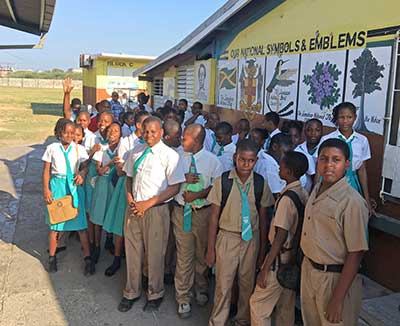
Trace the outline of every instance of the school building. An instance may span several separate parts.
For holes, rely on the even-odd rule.
[[[135,97],[138,92],[147,92],[146,82],[139,81],[137,77],[132,76],[133,71],[147,64],[152,61],[155,57],[121,54],[102,53],[98,54],[80,54],[80,66],[83,71],[83,103],[92,105],[104,99],[110,99],[112,91],[116,91],[121,95],[126,92],[128,98]]]
[[[242,117],[248,118],[254,127],[259,125],[263,114],[274,110],[284,119],[295,119],[304,121],[315,116],[324,122],[326,133],[332,130],[331,116],[332,108],[341,101],[351,101],[358,107],[358,118],[355,127],[369,138],[373,158],[368,162],[369,187],[372,198],[378,203],[377,216],[370,219],[370,250],[366,256],[363,268],[364,273],[381,284],[395,291],[400,291],[400,193],[400,134],[399,130],[400,110],[400,45],[399,41],[400,21],[400,2],[396,0],[375,1],[369,0],[335,0],[230,0],[190,34],[181,42],[145,66],[135,71],[134,75],[147,82],[154,108],[160,106],[168,99],[186,98],[190,102],[201,101],[207,110],[218,111],[222,119],[233,123]]]

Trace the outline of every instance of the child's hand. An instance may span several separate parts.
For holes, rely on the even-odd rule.
[[[118,164],[120,162],[120,158],[117,156],[115,156],[112,161],[113,161],[114,164]]]
[[[196,195],[197,193],[189,191],[184,191],[182,195],[185,202],[188,203],[193,202],[196,198],[197,200],[197,195]]]
[[[205,258],[207,266],[211,268],[212,267],[215,265],[215,250],[211,249],[208,249],[207,251],[206,258]]]
[[[93,152],[97,152],[101,150],[101,145],[98,143],[96,144],[92,147],[92,150]]]
[[[54,198],[52,193],[49,189],[45,189],[47,190],[44,190],[44,200],[47,204],[51,204]]]
[[[148,200],[146,200],[144,201],[135,202],[134,205],[133,212],[136,216],[140,216],[143,217],[147,210],[152,207],[150,201]]]
[[[258,286],[264,289],[267,285],[266,278],[267,280],[268,270],[266,268],[262,268],[257,277],[257,281],[256,282]]]
[[[121,169],[123,168],[124,164],[123,162],[119,161],[117,162],[116,163],[117,167]]]
[[[325,317],[326,320],[331,323],[339,323],[342,321],[343,301],[344,300],[336,299],[337,298],[332,297],[329,302],[324,313]]]
[[[194,184],[198,182],[199,182],[199,176],[196,174],[191,173],[187,173],[186,175],[185,173],[186,183],[190,184]]]
[[[63,81],[63,87],[64,93],[68,93],[67,94],[71,93],[74,87],[73,88],[72,78],[68,77]]]
[[[74,179],[75,184],[78,185],[82,185],[84,183],[84,179],[83,176],[82,176],[79,174],[77,174]]]

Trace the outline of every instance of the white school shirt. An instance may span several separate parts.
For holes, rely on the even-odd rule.
[[[129,127],[126,123],[124,123],[121,129],[122,135],[122,137],[126,137],[130,135],[136,130],[135,126],[133,126]]]
[[[95,145],[96,135],[91,131],[87,128],[84,131],[85,135],[83,139],[82,143],[88,153],[89,153],[94,145]]]
[[[204,182],[204,189],[205,189],[213,185],[216,178],[220,176],[223,172],[223,168],[222,165],[216,156],[203,148],[198,153],[194,154],[194,158],[196,163],[197,172],[203,176]],[[189,173],[191,162],[191,153],[183,152],[180,159],[184,168],[184,173]],[[185,205],[185,203],[182,195],[186,187],[186,183],[183,183],[180,188],[180,192],[175,196],[175,200],[181,205]],[[211,204],[205,199],[205,205]]]
[[[254,169],[255,172],[263,176],[267,182],[273,194],[279,193],[284,189],[286,185],[286,181],[280,178],[279,173],[280,170],[279,165],[275,159],[264,151],[260,151],[258,154],[258,160]]]
[[[139,144],[140,144],[140,138],[133,132],[132,134],[128,136],[123,138],[120,140],[120,144],[118,147],[118,158],[119,156],[121,162],[125,162],[127,159],[127,153],[133,149]]]
[[[151,148],[151,152],[147,155],[138,168],[138,169],[134,178],[133,175],[133,169],[135,161],[141,156],[147,147],[147,144],[141,144],[139,145],[129,152],[129,156],[124,165],[123,170],[129,178],[133,176],[132,191],[133,196],[136,201],[142,201],[147,200],[161,193],[170,185],[178,184],[185,181],[185,173],[179,159],[179,155],[161,141]]]
[[[102,149],[94,154],[93,159],[95,161],[103,163],[100,165],[103,167],[105,166],[112,160],[107,153],[108,152],[112,154],[117,155],[119,146],[119,143],[117,146],[114,150],[115,151],[111,151],[109,148],[109,146],[108,144],[104,146],[103,145]]]
[[[312,176],[316,174],[316,165],[317,157],[314,155],[309,154],[307,147],[306,141],[296,147],[295,151],[303,154],[307,157],[308,163],[308,169],[305,175],[303,175],[300,179],[301,185],[306,189],[308,193],[310,193],[312,188],[313,183],[313,179]]]
[[[66,175],[67,171],[65,158],[62,150],[60,146],[62,146],[60,142],[56,142],[47,146],[45,152],[42,157],[42,160],[45,162],[51,163],[51,174],[61,174]],[[70,162],[72,173],[76,173],[78,169],[80,164],[85,161],[89,158],[85,148],[81,145],[71,142],[69,147],[73,146],[68,154],[68,158]]]
[[[224,146],[224,149],[221,156],[217,156],[217,157],[220,161],[223,167],[223,172],[230,170],[234,167],[233,158],[234,153],[235,155],[236,149],[236,145],[232,142]],[[217,144],[214,149],[214,154],[217,155],[221,146]]]
[[[268,141],[268,139],[271,140],[273,136],[277,135],[278,134],[282,132],[277,128],[278,129],[276,129],[270,133],[264,144],[264,150],[269,150],[266,148]]]
[[[179,155],[181,156],[184,152],[184,150],[182,146],[182,145],[177,146],[179,147],[170,147],[178,153],[178,155]]]
[[[204,148],[209,151],[212,152],[213,150],[213,144],[215,144],[214,148],[215,147],[217,146],[215,138],[215,132],[208,128],[205,128],[205,132],[206,134],[204,144]]]
[[[101,146],[101,150],[106,150],[104,149],[108,148],[108,143],[104,144],[103,145],[102,140],[104,143],[104,138],[101,136],[100,131],[101,130],[98,130],[94,133],[95,137],[95,144],[100,144]]]
[[[368,140],[365,136],[353,130],[353,134],[347,140],[354,138],[351,143],[353,156],[352,157],[352,170],[355,171],[359,169],[364,161],[369,160],[371,156],[370,148]],[[322,138],[320,144],[324,141],[331,138],[339,138],[339,134],[340,135],[345,138],[338,129],[337,130],[323,137]]]
[[[186,126],[185,127],[185,122],[190,119],[193,115],[192,111],[188,109],[188,110],[185,111],[184,119],[182,124],[182,128],[183,130]],[[193,123],[194,124],[199,124],[203,126],[204,127],[206,123],[206,121],[203,115],[199,115]]]
[[[233,135],[232,136],[232,141],[236,146],[239,139],[239,135],[238,133]],[[250,138],[249,137],[249,134],[247,134],[245,138],[246,139]]]

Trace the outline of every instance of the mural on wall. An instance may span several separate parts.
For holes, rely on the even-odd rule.
[[[174,100],[175,96],[175,78],[173,77],[164,77],[163,80],[163,97],[164,95],[167,99]]]
[[[295,119],[296,107],[299,60],[299,55],[288,55],[284,56],[275,56],[267,57],[266,64],[266,81],[264,113],[269,112],[277,112],[282,117],[290,119]]]
[[[386,107],[390,68],[392,49],[391,45],[382,47],[360,49],[350,50],[348,61],[345,100],[354,103],[357,108],[357,119],[355,125],[355,130],[363,132],[372,132],[383,135],[384,127],[384,119]]]
[[[195,63],[195,100],[204,103],[210,103],[209,94],[210,87],[211,77],[210,79],[211,71],[211,61],[199,61]]]
[[[217,87],[217,95],[218,93],[217,105],[223,107],[227,108],[236,109],[237,91],[237,83],[238,61],[236,60],[218,60],[217,75],[218,80]]]
[[[254,113],[263,113],[263,96],[264,82],[265,62],[265,58],[251,58],[249,59],[243,59],[239,61],[239,80],[238,103],[240,110],[249,112]]]
[[[317,118],[321,120],[325,126],[333,126],[331,120],[333,107],[342,101],[344,85],[344,76],[346,51],[338,51],[336,52],[328,52],[304,54],[302,57],[301,65],[298,112],[298,120],[306,121],[311,118]]]

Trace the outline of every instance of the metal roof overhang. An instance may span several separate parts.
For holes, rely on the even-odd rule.
[[[0,45],[0,49],[9,49],[14,48],[18,49],[23,48],[27,48],[42,47],[44,40],[46,34],[49,30],[53,16],[56,0],[0,0],[0,25],[10,28],[36,35],[40,36],[39,44],[19,45]]]
[[[155,59],[155,60],[141,68],[140,68],[133,72],[134,77],[147,73],[165,63],[176,57],[184,54],[222,24],[250,2],[252,0],[230,0],[225,4],[190,34],[178,44]]]

